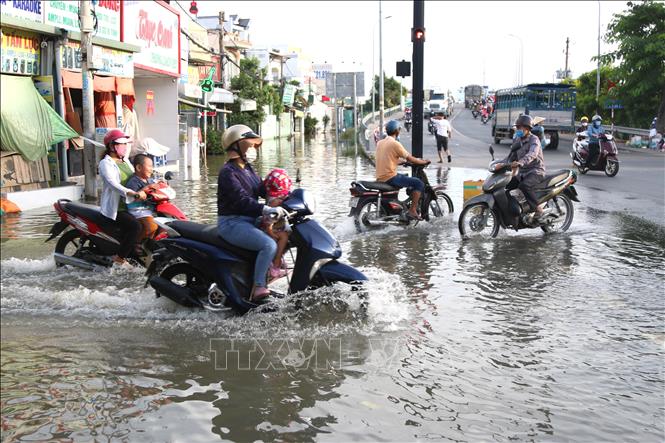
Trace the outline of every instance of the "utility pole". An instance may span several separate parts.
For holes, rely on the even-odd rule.
[[[381,0],[379,0],[379,72],[379,94],[380,132],[381,136],[384,131],[384,80],[382,58],[382,20],[383,22],[382,13],[382,5]]]
[[[223,65],[224,61],[224,45],[223,41],[224,35],[224,27],[225,15],[224,11],[219,11],[219,42],[220,62],[219,66],[220,70],[220,77],[222,85],[222,89],[226,87],[225,82]]]
[[[597,66],[597,73],[596,96],[596,101],[598,107],[598,105],[600,90],[600,37],[601,33],[600,26],[601,17],[600,6],[601,5],[600,0],[598,2],[598,35]]]
[[[423,106],[424,94],[423,87],[424,65],[424,42],[425,38],[424,15],[424,0],[414,0],[413,25],[412,32],[413,52],[412,56],[413,68],[412,107],[413,124],[412,139],[412,155],[415,157],[422,157],[423,153]],[[415,169],[413,173],[415,177]]]
[[[92,59],[92,33],[94,29],[90,0],[81,0],[79,6],[80,13],[81,47],[82,91],[83,125],[84,138],[94,140],[95,132],[93,78],[91,69]],[[83,156],[84,160],[84,191],[86,199],[97,199],[96,186],[96,170],[95,147],[89,141],[85,140]]]
[[[566,43],[565,58],[565,62],[564,77],[567,78],[568,78],[569,74],[568,73],[568,68],[569,48],[569,39],[567,36]]]
[[[332,73],[333,83],[333,90],[334,94],[333,101],[334,108],[335,126],[335,139],[336,147],[338,146],[339,124],[338,112],[337,105],[337,96],[336,77],[336,73]]]
[[[354,131],[354,135],[355,133],[354,139],[357,139],[357,125],[358,121],[357,114],[357,77],[356,72],[353,72],[353,107],[354,107],[353,111],[354,125],[353,123]]]

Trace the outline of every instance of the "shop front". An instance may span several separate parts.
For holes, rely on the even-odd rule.
[[[135,100],[133,108],[137,122],[136,126],[141,139],[150,138],[171,149],[165,156],[170,168],[177,168],[180,157],[178,146],[179,135],[178,114],[178,80],[180,76],[180,14],[165,2],[157,1],[124,1],[121,34],[121,41],[139,46],[142,50],[134,56],[134,80]]]

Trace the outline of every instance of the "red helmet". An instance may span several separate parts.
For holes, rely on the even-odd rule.
[[[272,170],[267,176],[264,182],[267,197],[274,198],[285,197],[290,193],[292,185],[292,180],[284,169],[277,168]]]
[[[104,140],[104,144],[107,146],[113,142],[120,144],[124,143],[128,143],[132,140],[125,133],[119,129],[112,129],[105,134]]]

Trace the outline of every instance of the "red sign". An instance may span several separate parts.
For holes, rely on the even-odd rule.
[[[146,90],[146,115],[150,115],[154,114],[155,109],[154,102],[154,91],[152,90]]]

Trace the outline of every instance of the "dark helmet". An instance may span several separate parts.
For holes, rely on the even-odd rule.
[[[395,120],[390,120],[385,126],[386,134],[391,135],[397,131],[400,127],[400,126],[399,122]]]
[[[528,115],[520,115],[516,120],[515,122],[515,126],[519,127],[520,126],[525,126],[529,128],[530,130],[533,126],[532,121],[532,117]]]

